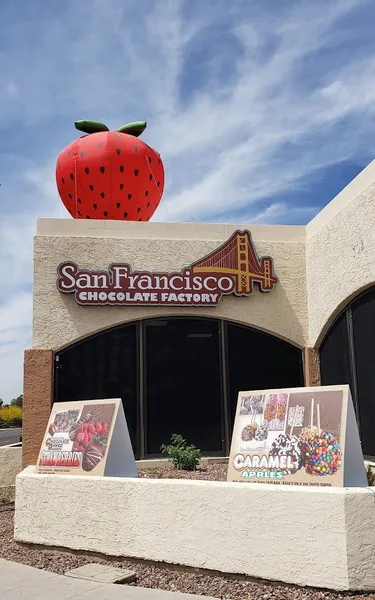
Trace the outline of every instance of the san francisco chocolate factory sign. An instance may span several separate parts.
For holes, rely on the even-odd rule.
[[[207,256],[179,272],[171,273],[151,273],[143,271],[133,271],[128,264],[116,263],[110,265],[108,271],[92,271],[81,269],[73,262],[62,263],[58,269],[57,289],[63,293],[74,294],[75,301],[81,305],[133,305],[200,306],[216,306],[224,295],[248,296],[252,294],[255,282],[259,287],[260,291],[265,292],[272,291],[278,280],[274,273],[272,257],[257,257],[249,231],[236,231],[228,241]]]

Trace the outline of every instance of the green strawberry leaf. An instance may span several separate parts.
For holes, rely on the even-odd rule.
[[[146,122],[138,121],[140,122],[135,122],[129,123],[121,127],[116,130],[117,132],[124,133],[135,136],[136,137],[140,136],[146,128],[147,126],[147,122]]]
[[[96,121],[82,120],[78,121],[77,120],[74,124],[76,128],[78,130],[89,134],[99,132],[105,131],[109,131],[108,127],[104,124]]]
[[[103,444],[103,446],[107,446],[106,445],[108,438],[107,436],[94,435],[92,438],[92,441],[95,441],[99,443]]]

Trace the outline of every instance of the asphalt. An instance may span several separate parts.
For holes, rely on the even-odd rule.
[[[22,428],[7,428],[5,429],[0,429],[0,446],[3,446],[12,444],[20,442],[20,440],[22,432]]]
[[[50,572],[37,569],[24,565],[0,559],[0,600],[50,600],[54,598],[61,600],[210,600],[210,598],[164,591],[123,585],[94,583],[90,581],[70,578]]]

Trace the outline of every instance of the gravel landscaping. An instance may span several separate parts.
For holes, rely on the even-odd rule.
[[[375,594],[342,594],[252,580],[246,577],[234,576],[226,576],[210,572],[131,560],[110,560],[105,557],[65,551],[42,549],[15,543],[13,539],[13,526],[14,506],[13,502],[4,502],[0,502],[0,557],[6,559],[61,574],[90,562],[110,563],[114,566],[134,570],[137,576],[136,586],[196,594],[231,600],[335,600],[348,597],[360,600],[375,600]],[[222,481],[226,479],[226,464],[212,464],[201,468],[196,472],[177,472],[169,466],[144,470],[139,473],[139,477],[200,479]]]
[[[185,479],[205,480],[214,481],[226,481],[227,477],[227,462],[214,464],[209,464],[206,466],[198,468],[198,470],[193,472],[185,471],[178,471],[167,462],[165,466],[156,468],[148,468],[143,470],[139,470],[139,477],[146,478],[162,478]]]

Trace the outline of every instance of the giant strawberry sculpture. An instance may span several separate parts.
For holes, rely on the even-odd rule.
[[[59,194],[66,208],[74,218],[148,221],[154,213],[161,199],[164,187],[164,168],[159,154],[137,137],[146,129],[146,122],[129,123],[115,131],[110,131],[106,125],[92,121],[77,121],[75,127],[86,134],[73,142],[61,152],[57,160],[56,171],[56,180]]]

